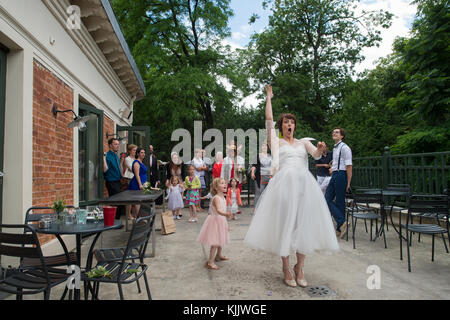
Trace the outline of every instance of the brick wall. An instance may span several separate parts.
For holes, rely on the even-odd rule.
[[[33,91],[33,201],[33,206],[52,206],[53,200],[57,197],[62,197],[66,200],[66,204],[73,204],[74,193],[73,186],[74,177],[73,158],[73,129],[68,128],[68,124],[73,120],[73,113],[58,113],[56,119],[51,111],[55,102],[59,109],[73,109],[73,90],[38,62],[34,60]],[[48,242],[53,236],[44,235],[40,237],[41,243]]]
[[[103,140],[103,148],[104,152],[108,152],[109,150],[108,139],[113,138],[112,136],[107,139],[105,134],[111,134],[115,133],[115,126],[114,121],[109,118],[105,115],[104,114],[103,123],[103,131],[104,135]],[[108,194],[105,183],[104,181],[103,195],[105,199],[106,198],[108,197]]]

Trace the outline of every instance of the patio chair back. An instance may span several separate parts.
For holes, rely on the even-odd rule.
[[[25,224],[29,225],[28,224],[40,221],[42,218],[47,217],[55,213],[52,207],[47,207],[43,206],[43,207],[36,206],[34,207],[30,207],[26,212],[25,220]],[[74,208],[74,206],[65,206],[70,209]],[[37,212],[42,212],[40,213],[35,213]]]
[[[379,193],[371,194],[365,193],[361,190],[356,190],[353,194],[354,203],[355,205],[360,204],[366,204],[367,206],[370,204],[378,204],[383,207],[383,201],[382,190],[379,191]]]
[[[150,238],[155,218],[154,210],[151,210],[150,215],[139,218],[136,220],[131,231],[130,235],[125,251],[123,262],[125,262],[126,257],[132,255],[132,250],[136,249],[139,253],[139,258],[142,263],[143,261],[148,242]]]
[[[435,218],[439,221],[440,219],[444,219],[448,226],[449,208],[449,204],[448,197],[444,195],[413,195],[409,197],[408,215],[407,224],[408,226],[410,217],[414,214],[425,215],[431,218]]]
[[[25,258],[35,259],[39,259],[40,263],[40,270],[43,272],[47,282],[47,288],[50,288],[51,284],[48,271],[37,235],[34,229],[27,225],[8,225],[2,224],[0,227],[1,230],[0,235],[0,257],[8,256],[9,257],[20,258],[21,260]],[[23,288],[28,288],[27,278],[24,278],[23,281],[14,280],[12,283],[4,282],[8,280],[0,279],[0,290],[11,293],[17,294],[18,291],[13,291],[4,287],[16,287],[19,291]],[[22,233],[8,233],[7,230],[23,230]],[[11,272],[18,273],[22,271],[23,267],[14,270]],[[33,293],[35,292],[23,292],[23,294]]]

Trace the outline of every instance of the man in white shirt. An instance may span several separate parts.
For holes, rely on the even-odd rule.
[[[201,184],[200,197],[203,196],[205,188],[206,188],[205,175],[205,171],[209,170],[202,158],[202,154],[200,149],[197,149],[193,152],[195,153],[195,157],[194,158],[191,162],[195,169],[195,175],[200,178],[199,179]],[[199,204],[196,208],[200,211],[203,211],[201,207],[199,202]]]
[[[337,224],[336,232],[337,236],[343,237],[347,228],[345,197],[347,192],[349,191],[352,177],[352,150],[342,141],[345,137],[346,133],[342,128],[337,128],[333,130],[332,136],[335,143],[333,151],[332,176],[327,189],[325,197],[331,213]]]

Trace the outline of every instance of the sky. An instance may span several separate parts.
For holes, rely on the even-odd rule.
[[[361,72],[367,69],[373,69],[377,60],[382,57],[386,56],[392,52],[392,44],[395,38],[399,36],[407,36],[411,28],[416,10],[416,6],[410,4],[410,0],[361,0],[357,10],[386,10],[394,14],[392,21],[392,25],[388,30],[382,29],[381,36],[383,40],[379,47],[365,48],[362,53],[366,58],[361,64],[356,65],[356,71]],[[251,35],[256,32],[261,32],[268,24],[270,9],[264,10],[262,7],[262,0],[231,0],[231,7],[234,11],[234,15],[230,20],[230,27],[232,35],[224,42],[234,48],[243,48],[248,44]],[[255,98],[256,94],[244,99],[243,104],[250,106],[256,107],[258,102]],[[249,18],[255,13],[260,17],[254,24],[249,25]]]

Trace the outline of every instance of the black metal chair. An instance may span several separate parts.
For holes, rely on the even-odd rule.
[[[38,260],[41,264],[33,266],[26,266],[20,265],[16,268],[2,268],[0,283],[0,291],[16,295],[16,300],[22,300],[24,295],[28,295],[44,293],[44,299],[49,301],[51,289],[57,285],[66,282],[70,275],[60,269],[50,268],[48,267],[42,254],[41,247],[36,233],[34,229],[27,225],[6,225],[2,224],[0,227],[2,231],[0,233],[0,257],[11,257],[23,259],[31,259]],[[23,229],[22,233],[7,233],[8,228],[16,231]]]
[[[449,227],[449,206],[448,197],[444,195],[412,195],[409,200],[407,220],[405,224],[400,224],[400,257],[403,261],[403,250],[402,243],[405,239],[407,244],[408,266],[408,271],[411,272],[410,253],[410,243],[412,239],[412,233],[427,234],[432,235],[432,256],[431,261],[434,261],[435,235],[441,235],[445,246],[446,252],[449,253],[444,234],[446,233],[450,240]],[[446,223],[446,228],[435,224],[411,224],[409,223],[414,213],[419,214],[425,214],[436,217],[437,220],[440,217],[445,217]],[[406,239],[402,234],[402,229],[405,229]]]
[[[44,258],[47,266],[55,267],[58,266],[63,266],[78,265],[76,253],[74,252],[69,252],[65,244],[60,235],[56,235],[56,239],[57,238],[64,252],[65,253],[57,255],[51,256],[45,256]],[[26,211],[25,222],[26,225],[30,225],[32,226],[37,223],[43,218],[48,216],[53,213],[48,212],[53,209],[50,207],[31,207]],[[33,266],[40,265],[39,259],[31,258],[25,258],[21,263],[25,266]],[[48,213],[34,213],[37,212],[41,212],[46,211]],[[72,206],[67,206],[67,208],[75,208]]]
[[[401,198],[405,198],[404,201],[406,203],[409,197],[411,190],[411,188],[409,184],[388,184],[386,188],[387,191],[398,191],[407,192],[408,194],[408,196]],[[394,209],[394,204],[393,202],[390,210],[390,214],[392,214],[392,210]],[[387,231],[389,231],[388,226],[389,225],[387,220],[386,221],[386,227]],[[402,214],[401,210],[399,210],[398,213],[400,215]],[[395,225],[394,228],[395,230]],[[387,219],[387,215],[386,218]]]
[[[124,247],[115,248],[103,249],[104,248],[94,250],[93,254],[98,263],[113,262],[118,262],[122,261],[126,248]],[[126,260],[130,260],[134,263],[136,259],[140,259],[140,253],[138,248],[132,248],[130,254],[126,258]],[[150,207],[146,208],[144,204],[140,211],[138,216],[145,216],[150,215],[150,216],[154,215],[154,209]],[[139,280],[136,281],[139,294],[141,290]],[[145,254],[146,249],[145,247],[144,252]]]
[[[367,207],[367,206],[359,204],[355,204],[354,198],[353,194],[354,194],[356,190],[373,190],[371,189],[366,189],[358,187],[353,187],[348,190],[350,191],[346,193],[346,220],[348,224],[351,214],[352,210],[357,210],[364,211]],[[366,233],[368,233],[367,221],[365,220],[364,219],[365,229]],[[349,228],[347,228],[346,231],[346,241],[348,241]],[[376,220],[376,229],[378,229],[378,223]],[[378,189],[376,190],[380,190],[382,189]],[[357,206],[359,207],[354,207]]]
[[[144,258],[147,246],[155,219],[155,215],[153,211],[153,214],[143,217],[137,219],[132,228],[126,248],[120,248],[102,249],[96,250],[95,255],[99,260],[95,268],[103,267],[110,272],[111,277],[89,278],[86,273],[83,273],[82,280],[88,283],[85,287],[85,298],[88,299],[88,290],[91,292],[93,300],[98,298],[99,289],[100,283],[116,283],[118,287],[120,299],[124,300],[122,285],[134,282],[138,282],[141,277],[144,278],[148,299],[151,300],[151,296],[146,273],[148,267],[144,262]],[[86,272],[91,270],[93,256],[89,257]],[[139,259],[139,263],[134,262],[135,259]],[[90,286],[90,282],[94,283],[93,287]]]
[[[385,248],[387,247],[385,232],[383,223],[381,223],[381,230],[378,230],[378,219],[385,219],[383,198],[381,189],[377,194],[369,194],[365,193],[361,190],[356,190],[353,194],[353,199],[354,199],[352,208],[348,214],[351,218],[352,222],[352,230],[353,248],[356,249],[356,244],[355,238],[356,226],[358,219],[366,220],[370,220],[370,240],[373,241],[373,221],[377,222],[376,223],[376,234],[383,232]],[[371,204],[377,204],[380,206],[378,210],[369,206]],[[347,235],[347,241],[348,239],[348,233]]]
[[[433,220],[435,219],[438,225],[441,226],[441,222],[445,223],[446,219],[446,215],[444,214],[437,214],[426,212],[417,212],[411,217],[412,219],[412,224],[414,224],[414,219],[415,217],[419,217],[419,224],[422,224],[423,218]],[[448,191],[444,189],[444,194],[441,196],[443,197],[447,196],[448,201],[450,201],[450,197],[448,195]],[[422,241],[421,240],[421,233],[419,233],[418,238],[418,242]],[[449,245],[450,243],[450,237],[449,239]],[[448,253],[447,245],[446,249]],[[445,245],[445,241],[444,239],[444,243]],[[448,223],[448,218],[447,221]]]

